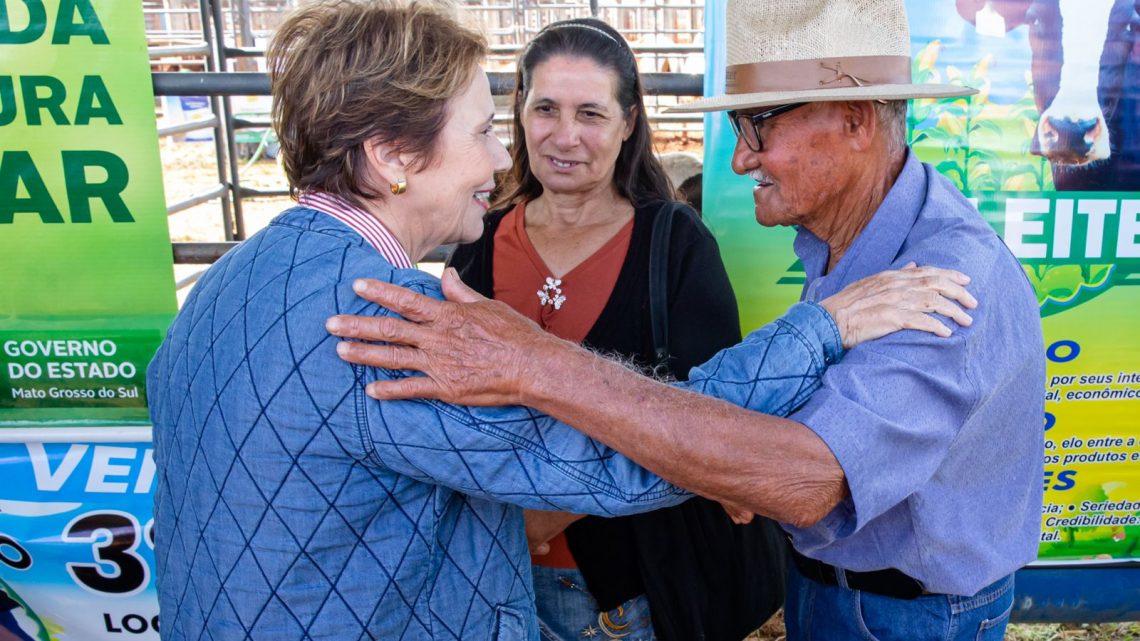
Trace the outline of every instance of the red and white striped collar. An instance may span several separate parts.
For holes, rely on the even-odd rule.
[[[391,232],[375,217],[342,197],[331,193],[319,191],[304,192],[299,199],[299,204],[329,215],[342,222],[356,232],[372,245],[389,263],[398,268],[414,268],[413,264],[405,251]]]

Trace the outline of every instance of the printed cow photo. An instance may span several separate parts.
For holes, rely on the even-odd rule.
[[[981,12],[1002,17],[1006,33],[1026,24],[1032,49],[1032,71],[1035,99],[1040,116],[1029,151],[1049,159],[1057,191],[1140,191],[1140,46],[1137,42],[1140,0],[956,0],[958,12],[967,20],[976,25]]]

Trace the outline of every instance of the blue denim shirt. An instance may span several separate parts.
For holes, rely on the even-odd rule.
[[[355,277],[383,278],[439,299],[438,280],[422,272],[395,269],[343,223],[311,209],[293,208],[222,259],[200,280],[170,329],[147,373],[157,466],[155,536],[158,587],[164,639],[266,639],[539,639],[521,507],[606,515],[626,514],[676,504],[688,495],[597,442],[528,408],[463,408],[432,401],[375,402],[362,394],[365,383],[409,374],[348,365],[335,356],[336,340],[324,331],[324,321],[333,314],[383,315],[391,313],[357,297],[350,286]],[[799,304],[786,317],[749,336],[744,346],[723,351],[692,376],[690,387],[719,393],[759,410],[786,414],[818,388],[823,369],[843,354],[838,333],[828,314],[813,304]]]
[[[794,244],[807,275],[804,298],[815,301],[834,294],[853,281],[909,262],[956,269],[972,277],[969,289],[979,302],[970,328],[953,326],[953,337],[945,339],[919,331],[904,331],[858,346],[825,375],[822,389],[791,417],[812,429],[828,444],[845,472],[852,495],[815,527],[800,530],[789,528],[800,553],[856,572],[894,567],[921,581],[930,592],[970,595],[1035,558],[1039,540],[1043,486],[1044,347],[1037,300],[1019,263],[976,210],[944,177],[910,153],[900,176],[871,221],[830,273],[824,274],[830,256],[827,244],[801,228]]]

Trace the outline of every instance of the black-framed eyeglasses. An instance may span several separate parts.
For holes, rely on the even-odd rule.
[[[754,152],[759,152],[763,150],[763,143],[760,133],[760,127],[765,121],[803,106],[808,103],[794,103],[783,105],[755,114],[741,114],[734,110],[728,111],[727,115],[733,130],[739,139],[743,139],[748,147]]]

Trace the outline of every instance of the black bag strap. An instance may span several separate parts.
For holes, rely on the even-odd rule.
[[[651,235],[649,257],[649,295],[650,319],[654,350],[654,369],[667,366],[669,355],[667,300],[667,272],[670,237],[675,208],[675,203],[665,202],[654,218]]]

